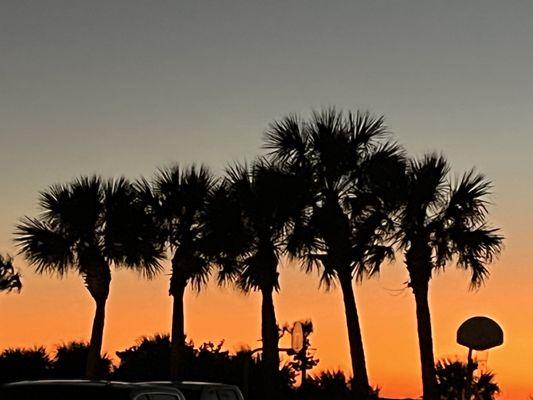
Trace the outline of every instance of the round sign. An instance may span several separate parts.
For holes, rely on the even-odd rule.
[[[299,353],[304,347],[304,339],[303,326],[301,322],[295,322],[292,329],[291,334],[291,346],[292,350],[296,353]]]
[[[499,325],[493,320],[489,318],[481,316],[476,316],[465,321],[459,328],[457,332],[457,343],[477,351],[483,351],[503,344],[504,336],[503,331]]]

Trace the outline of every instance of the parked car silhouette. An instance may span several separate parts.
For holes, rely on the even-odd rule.
[[[117,382],[97,381],[69,380],[50,380],[48,381],[28,381],[5,384],[0,390],[0,400],[108,400],[185,400],[183,394],[177,389],[168,385],[162,386],[147,384]]]
[[[225,384],[217,383],[182,381],[178,382],[164,381],[145,382],[145,384],[160,386],[171,387],[178,389],[185,396],[185,400],[244,400],[242,393],[237,386]]]

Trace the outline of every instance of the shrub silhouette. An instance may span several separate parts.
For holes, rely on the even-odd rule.
[[[53,362],[52,376],[57,379],[81,379],[85,377],[85,370],[89,349],[89,345],[87,342],[73,341],[68,343],[60,345],[56,347],[55,355]],[[108,379],[110,376],[112,368],[112,361],[104,354],[97,365],[98,375],[104,379]]]
[[[467,387],[468,368],[466,364],[459,361],[441,360],[436,364],[436,372],[440,397],[450,400],[461,400]],[[493,400],[500,391],[499,385],[494,382],[494,374],[489,372],[483,373],[478,377],[474,377],[469,389],[472,394],[471,400]]]
[[[170,380],[170,355],[171,347],[169,335],[161,335],[157,334],[151,337],[146,336],[141,338],[138,344],[122,351],[117,351],[116,354],[120,361],[119,365],[114,372],[114,379],[133,381],[156,380]]]
[[[217,343],[207,342],[196,348],[191,340],[186,343],[184,362],[187,366],[184,377],[185,380],[218,382],[236,385],[249,393],[250,398],[262,398],[263,393],[262,368],[262,363],[260,359],[252,357],[250,351],[242,350],[233,355],[223,348],[223,341]],[[168,335],[157,334],[151,337],[143,336],[136,345],[116,353],[120,361],[112,376],[115,380],[139,381],[170,380],[170,365],[171,343]],[[290,398],[292,387],[295,381],[295,371],[287,365],[281,368],[278,376],[279,392],[286,398]],[[249,386],[245,386],[245,377],[246,367]]]
[[[0,382],[4,383],[23,380],[45,379],[49,377],[52,366],[52,362],[44,347],[36,347],[31,349],[23,348],[12,348],[4,350],[0,355]]]
[[[9,256],[5,257],[0,254],[0,292],[10,292],[14,290],[19,292],[22,288],[22,283],[20,278],[20,274],[16,271],[13,265],[12,260]]]

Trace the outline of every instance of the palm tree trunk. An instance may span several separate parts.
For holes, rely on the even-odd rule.
[[[432,332],[428,295],[429,284],[427,281],[413,285],[413,290],[416,304],[417,326],[419,342],[423,387],[423,400],[435,400],[439,398],[438,393],[433,349]]]
[[[262,323],[261,327],[263,348],[262,352],[263,386],[264,400],[273,400],[277,399],[278,389],[279,357],[279,353],[278,344],[279,340],[278,331],[273,300],[273,288],[271,287],[266,289],[262,289]]]
[[[365,357],[361,331],[356,303],[351,277],[348,273],[343,275],[339,275],[339,279],[343,295],[348,335],[353,375],[354,376],[353,385],[354,395],[356,399],[363,399],[368,398],[370,387],[366,367]]]
[[[99,376],[99,366],[101,355],[105,318],[106,298],[95,299],[96,306],[88,352],[86,368],[86,378],[90,380],[103,378]]]
[[[185,340],[186,338],[184,324],[184,295],[187,282],[173,283],[171,294],[173,298],[172,330],[171,335],[171,354],[170,375],[172,380],[183,380],[185,377]]]

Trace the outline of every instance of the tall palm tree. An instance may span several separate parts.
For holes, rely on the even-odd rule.
[[[297,116],[289,116],[272,124],[266,135],[266,147],[274,161],[290,169],[307,183],[306,188],[309,192],[307,198],[311,200],[306,214],[298,220],[288,240],[288,248],[293,255],[307,260],[307,270],[318,264],[322,271],[322,281],[328,288],[338,282],[342,290],[354,380],[354,395],[358,398],[368,397],[370,392],[361,331],[352,281],[378,272],[380,264],[394,254],[387,240],[392,226],[390,216],[395,206],[394,197],[388,195],[397,191],[395,175],[400,174],[404,167],[402,151],[396,144],[384,141],[387,130],[383,117],[374,117],[367,112],[345,113],[330,109],[312,113],[310,121],[301,121]]]
[[[16,272],[10,257],[4,257],[0,254],[0,292],[10,292],[13,290],[20,291],[22,287],[21,279],[20,278],[20,274]]]
[[[96,378],[100,359],[105,318],[105,309],[111,281],[111,266],[133,269],[148,278],[153,277],[160,269],[159,261],[162,256],[162,251],[151,237],[155,234],[155,228],[139,204],[136,192],[128,181],[122,178],[105,182],[99,177],[80,177],[69,184],[53,186],[41,193],[40,200],[41,213],[37,218],[25,217],[17,227],[16,238],[21,252],[38,273],[49,273],[63,277],[71,270],[79,274],[83,279],[86,286],[96,305],[95,313],[89,347],[86,371],[87,378]]]
[[[490,193],[491,184],[484,176],[470,171],[454,182],[449,179],[449,166],[446,160],[441,156],[430,154],[419,160],[413,160],[409,162],[403,183],[404,189],[399,193],[404,199],[399,221],[398,237],[401,249],[404,253],[406,265],[410,279],[408,286],[412,289],[415,298],[419,344],[422,372],[424,399],[438,399],[438,392],[434,360],[430,311],[428,300],[429,283],[435,271],[443,270],[449,262],[456,259],[457,267],[471,272],[471,287],[479,287],[489,275],[486,265],[492,261],[502,248],[503,237],[499,234],[499,230],[489,227],[487,223],[487,197]]]
[[[263,389],[266,400],[272,400],[277,397],[279,373],[279,329],[277,323],[273,296],[274,292],[279,291],[278,266],[285,249],[285,236],[291,225],[301,211],[302,182],[298,177],[272,165],[263,159],[258,159],[250,166],[238,164],[228,170],[225,184],[220,187],[213,203],[217,212],[210,211],[215,216],[210,218],[210,222],[214,228],[211,232],[223,232],[217,236],[218,248],[218,262],[222,267],[220,279],[228,278],[233,280],[238,288],[244,292],[259,291],[262,299],[261,318]]]
[[[172,329],[171,334],[171,379],[176,380],[183,379],[185,368],[185,341],[184,298],[185,290],[190,284],[197,292],[207,283],[210,273],[212,264],[209,257],[211,250],[205,237],[205,215],[209,199],[215,189],[217,181],[206,167],[202,166],[198,167],[193,166],[183,169],[176,165],[171,167],[160,169],[152,182],[141,180],[137,186],[142,196],[148,214],[152,216],[159,227],[158,242],[170,250],[172,267],[170,282],[169,293],[173,298]]]

